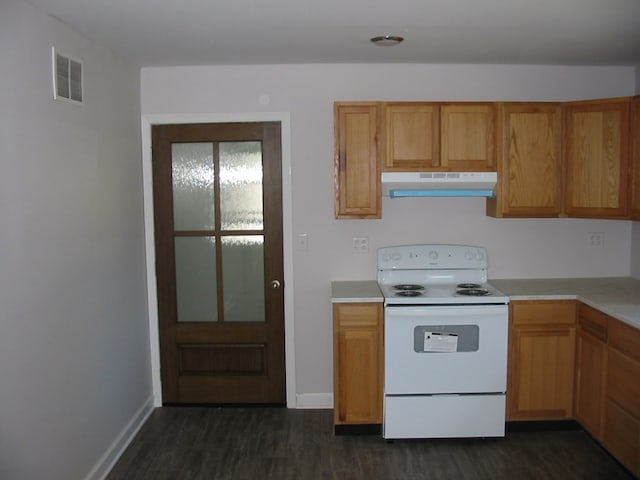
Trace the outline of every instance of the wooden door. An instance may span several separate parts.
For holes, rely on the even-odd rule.
[[[562,132],[562,118],[561,105],[557,103],[548,104],[508,103],[499,107],[498,173],[499,181],[495,198],[487,199],[488,214],[498,217],[557,217],[561,214],[562,162],[561,152]]]
[[[361,103],[336,103],[334,107],[335,149],[335,181],[336,197],[335,214],[336,218],[381,218],[381,188],[378,139],[379,122],[378,103],[359,102]]]
[[[628,194],[629,98],[598,101],[574,102],[567,105],[566,114],[566,164],[565,187],[565,209],[567,214],[572,217],[613,218],[626,218],[628,214]]]
[[[257,123],[172,125],[154,126],[152,132],[156,259],[163,403],[251,404],[256,403],[283,404],[285,400],[284,323],[280,123]]]

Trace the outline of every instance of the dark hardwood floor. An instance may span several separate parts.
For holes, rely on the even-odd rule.
[[[509,432],[503,439],[414,440],[387,442],[378,436],[334,436],[332,410],[290,410],[282,408],[230,408],[164,407],[155,410],[108,476],[107,480],[184,480],[224,479],[243,480],[270,479],[373,480],[456,479],[475,480],[526,479],[537,480],[558,479],[629,480],[633,478],[583,431],[531,432]]]

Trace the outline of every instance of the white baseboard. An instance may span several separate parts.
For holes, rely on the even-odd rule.
[[[333,393],[313,393],[311,394],[296,394],[296,408],[301,409],[333,409]]]
[[[120,457],[154,409],[154,398],[152,394],[143,404],[116,438],[93,468],[85,478],[85,480],[104,480]]]

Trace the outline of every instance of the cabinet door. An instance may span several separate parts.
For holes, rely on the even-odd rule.
[[[609,398],[607,398],[605,409],[605,423],[603,443],[606,449],[624,465],[637,476],[640,472],[640,421],[634,417]]]
[[[512,302],[510,325],[507,403],[507,420],[534,420],[567,419],[573,417],[573,395],[575,352],[575,322],[576,310],[574,301],[554,301],[526,302]]]
[[[609,335],[609,344],[606,379],[606,395],[603,443],[607,450],[632,471],[636,474],[640,472],[640,382],[640,331],[614,319],[609,319],[608,327]]]
[[[473,104],[456,103],[442,105],[440,111],[441,134],[440,139],[440,166],[446,170],[455,171],[495,171],[495,104]]]
[[[577,350],[577,357],[575,417],[597,440],[602,440],[602,429],[606,366],[607,358],[607,316],[581,303],[579,314],[579,328]]]
[[[397,170],[402,171],[425,171],[432,170],[439,165],[438,151],[439,129],[439,109],[437,104],[405,102],[401,103],[386,103],[384,108],[385,112],[385,159],[383,169],[387,171]]]
[[[382,424],[383,370],[382,318],[382,304],[334,304],[334,424]]]
[[[544,104],[506,103],[499,107],[498,124],[498,172],[499,182],[497,186],[496,197],[488,200],[487,214],[498,217],[558,217],[561,212],[561,166],[562,117],[561,104]]]
[[[640,96],[634,98],[631,104],[631,149],[630,153],[631,165],[631,215],[633,219],[640,220]]]
[[[378,103],[366,103],[346,104],[336,103],[334,107],[335,149],[336,218],[381,218],[381,190],[379,174],[377,135],[379,124]]]
[[[612,99],[607,101],[591,102],[578,102],[567,104],[566,115],[566,147],[565,208],[568,215],[574,217],[625,218],[628,214],[628,161],[629,99]]]

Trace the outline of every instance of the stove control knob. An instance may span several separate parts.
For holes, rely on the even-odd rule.
[[[475,256],[476,260],[481,261],[485,258],[484,257],[483,252],[479,250],[476,254]]]
[[[392,257],[388,254],[383,254],[382,257],[383,261],[389,261],[391,258]]]
[[[428,255],[431,260],[437,260],[439,256],[437,251],[436,250],[433,250],[429,251]]]
[[[399,253],[393,253],[392,256],[392,260],[397,261],[401,259],[401,254]]]
[[[474,256],[473,252],[471,250],[467,250],[464,255],[466,260],[473,260]]]

